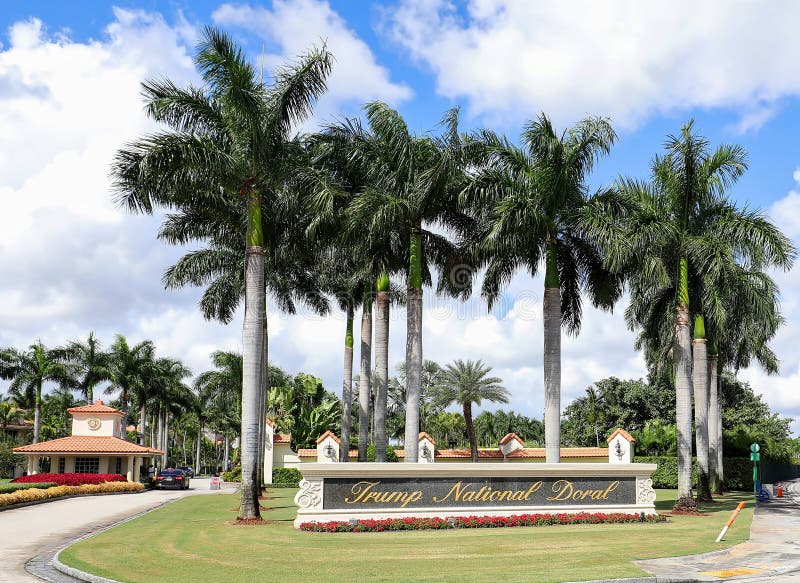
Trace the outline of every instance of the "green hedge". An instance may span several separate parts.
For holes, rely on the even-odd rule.
[[[393,447],[387,444],[386,451],[386,462],[399,462],[398,456],[397,456]],[[367,448],[367,462],[375,462],[375,445],[371,443]]]
[[[724,490],[753,490],[752,469],[752,462],[745,458],[723,458],[724,482]],[[670,456],[636,456],[635,463],[655,463],[658,467],[652,476],[654,488],[661,488],[676,489],[678,484],[677,469],[677,458]],[[697,469],[696,458],[693,458],[692,479],[693,486],[697,485]]]
[[[301,472],[295,468],[274,468],[272,480],[274,485],[284,485],[292,487],[298,487],[302,476]]]
[[[223,472],[221,476],[223,481],[228,482],[241,482],[241,466],[237,466],[226,472]]]
[[[0,493],[10,493],[16,491],[37,488],[44,489],[57,486],[56,482],[40,482],[36,483],[8,483],[0,484]]]

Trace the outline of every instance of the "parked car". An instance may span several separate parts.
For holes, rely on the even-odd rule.
[[[178,469],[183,470],[185,474],[187,474],[189,478],[191,478],[195,477],[195,473],[192,467],[188,466],[182,466],[177,468]]]
[[[190,478],[183,470],[179,469],[170,468],[160,471],[156,479],[156,488],[161,489],[171,488],[188,489],[190,484]]]

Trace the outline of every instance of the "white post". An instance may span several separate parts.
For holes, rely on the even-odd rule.
[[[633,462],[634,452],[634,447],[635,439],[623,429],[618,428],[607,440],[609,446],[608,451],[609,464],[627,464]]]
[[[335,463],[339,461],[339,451],[340,439],[330,431],[326,431],[317,441],[317,463]]]
[[[435,463],[435,441],[431,436],[424,432],[420,432],[419,437],[418,458],[417,463]]]
[[[126,478],[128,482],[133,482],[133,465],[136,457],[131,456],[127,456],[127,469]]]
[[[274,444],[275,424],[268,418],[265,425],[264,448],[263,464],[264,462],[263,470],[264,482],[267,484],[272,484],[272,477],[274,465]]]
[[[133,468],[133,482],[139,482],[141,478],[140,475],[140,467],[141,463],[138,456],[133,456],[132,460]]]
[[[524,449],[525,443],[519,436],[514,433],[509,433],[502,438],[499,443],[499,448],[504,458],[504,462],[507,461],[508,455],[515,451]]]

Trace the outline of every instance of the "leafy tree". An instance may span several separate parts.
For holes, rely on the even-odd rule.
[[[483,401],[508,403],[509,391],[500,385],[502,378],[489,376],[492,368],[484,365],[482,361],[463,361],[459,359],[445,367],[437,377],[437,381],[431,400],[444,408],[452,404],[457,404],[462,407],[471,453],[472,462],[478,462],[478,448],[472,412],[473,404],[480,406]]]
[[[486,411],[479,414],[474,420],[476,435],[479,445],[487,447],[497,446],[504,436],[510,433],[515,433],[530,446],[540,446],[544,444],[544,426],[542,421],[530,418],[512,411],[497,410],[493,412]]]
[[[89,404],[94,402],[94,389],[99,383],[111,380],[108,368],[108,354],[102,351],[101,343],[95,337],[94,332],[90,332],[85,342],[79,341],[73,341],[69,343],[64,351],[65,360],[71,363],[74,377],[71,388],[80,392]]]
[[[123,335],[117,334],[110,351],[109,356],[108,370],[110,385],[106,390],[107,395],[119,389],[121,409],[124,414],[123,421],[122,438],[126,437],[124,426],[128,423],[128,409],[131,396],[134,392],[141,395],[148,394],[148,385],[154,372],[155,347],[152,341],[146,340],[132,346]]]
[[[517,270],[524,269],[535,277],[544,264],[544,362],[546,461],[553,464],[560,461],[561,328],[577,335],[581,322],[583,294],[587,294],[595,308],[611,309],[622,292],[621,278],[604,270],[602,254],[587,230],[602,209],[598,202],[608,198],[608,193],[590,196],[585,181],[597,158],[609,153],[616,136],[607,120],[596,118],[585,119],[563,133],[556,132],[548,118],[543,114],[526,125],[522,134],[523,149],[490,131],[482,131],[476,136],[486,151],[466,193],[481,223],[475,237],[487,268],[482,292],[491,306]]]

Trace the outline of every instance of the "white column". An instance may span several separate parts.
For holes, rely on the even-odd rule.
[[[30,475],[34,473],[33,469],[34,469],[34,456],[30,455],[32,456],[27,456],[27,474]]]
[[[40,456],[32,456],[33,465],[32,466],[32,470],[30,473],[34,474],[38,474],[39,472],[39,464]]]
[[[127,456],[127,469],[126,478],[128,482],[133,482],[133,465],[135,460],[135,456]]]
[[[141,479],[140,474],[140,468],[141,462],[138,456],[133,456],[132,460],[133,466],[133,481],[138,483]]]

